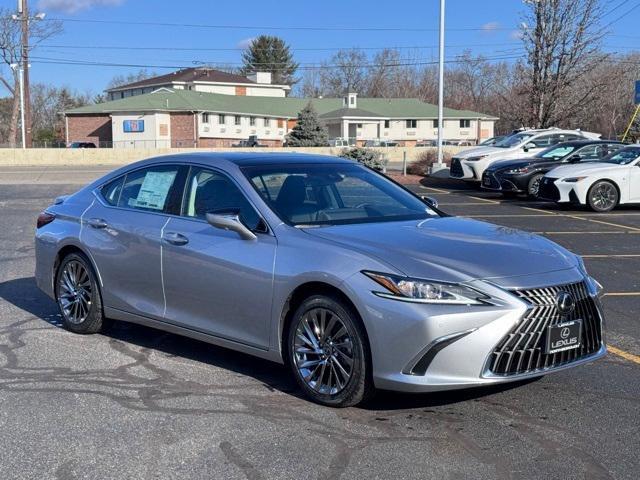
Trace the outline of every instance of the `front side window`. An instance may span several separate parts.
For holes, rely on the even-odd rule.
[[[244,173],[264,199],[281,219],[292,225],[321,225],[363,223],[424,219],[439,216],[436,212],[431,210],[422,201],[377,173],[358,165],[342,164],[301,164],[280,166],[268,165],[243,168]]]
[[[100,191],[101,195],[107,204],[113,206],[117,205],[122,191],[122,187],[124,182],[124,175],[114,180],[103,186]]]
[[[172,195],[180,167],[167,165],[168,166],[159,166],[138,170],[127,174],[118,202],[119,207],[167,213],[173,210],[170,208]]]
[[[580,161],[590,161],[599,160],[606,155],[606,144],[595,144],[586,146],[576,151],[575,154],[580,156]]]
[[[530,133],[523,132],[506,137],[498,142],[493,146],[501,148],[508,148],[515,147],[519,145],[523,144],[534,135]]]
[[[260,217],[253,207],[240,190],[228,177],[214,171],[198,167],[192,167],[187,180],[186,194],[184,202],[182,215],[193,218],[206,219],[206,213],[222,214],[238,211],[241,220],[250,230],[256,230],[262,222]]]

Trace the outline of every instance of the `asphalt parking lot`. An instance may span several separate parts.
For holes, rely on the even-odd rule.
[[[117,323],[106,334],[80,337],[61,329],[56,304],[38,291],[34,283],[33,232],[36,215],[56,196],[71,192],[109,169],[57,169],[0,167],[0,478],[251,478],[370,478],[594,478],[637,479],[640,466],[640,208],[624,208],[604,215],[522,200],[502,200],[498,195],[468,189],[454,181],[431,179],[410,188],[436,198],[445,212],[539,233],[582,255],[591,274],[604,285],[609,355],[598,362],[554,374],[537,381],[503,387],[424,395],[411,395],[383,392],[364,407],[335,410],[314,405],[302,398],[284,367],[234,352],[140,326]]]

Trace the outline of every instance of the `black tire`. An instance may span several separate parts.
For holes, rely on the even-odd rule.
[[[539,191],[539,187],[541,179],[545,176],[541,172],[540,174],[536,174],[532,176],[528,183],[527,188],[527,193],[529,198],[533,199],[537,198]]]
[[[60,309],[64,327],[72,332],[82,334],[92,334],[101,331],[105,322],[101,296],[95,273],[91,264],[87,257],[83,254],[79,253],[71,253],[63,258],[56,272],[54,289],[57,303]],[[79,296],[83,295],[86,299],[87,307],[87,314],[77,316],[76,321],[73,320],[74,316],[68,312],[69,308],[65,306],[64,302],[68,299],[68,295],[65,296],[65,287],[61,286],[62,278],[67,267],[72,268],[80,264],[86,273],[88,280],[85,282],[90,288],[81,288],[82,293],[75,296]]]
[[[601,180],[594,183],[590,188],[587,194],[587,204],[592,210],[599,213],[603,213],[611,211],[618,205],[619,199],[619,193],[617,187],[611,182],[607,180]]]
[[[337,407],[349,407],[360,403],[371,397],[374,391],[371,372],[370,350],[364,328],[359,317],[352,307],[341,300],[338,296],[328,295],[313,295],[305,300],[297,309],[293,315],[287,334],[287,357],[293,376],[305,395],[315,402],[326,406]],[[350,339],[350,351],[353,361],[349,377],[342,389],[334,393],[324,393],[312,387],[304,377],[299,367],[304,361],[321,357],[308,357],[304,354],[296,354],[296,343],[298,328],[303,327],[302,323],[307,315],[325,310],[336,316],[343,325]],[[319,375],[322,380],[324,370]],[[310,374],[308,378],[313,378],[314,374]],[[322,366],[317,364],[316,369]],[[330,360],[324,360],[325,364]],[[326,324],[331,322],[327,319]]]

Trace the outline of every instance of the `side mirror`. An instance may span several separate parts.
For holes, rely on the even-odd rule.
[[[207,213],[206,218],[207,222],[214,227],[235,232],[244,240],[254,240],[258,237],[242,223],[239,216],[240,211],[236,209],[231,210],[217,211],[215,213]]]
[[[533,143],[528,143],[524,145],[523,149],[526,153],[527,152],[531,149],[534,149],[538,147]]]
[[[568,159],[568,163],[576,163],[580,162],[582,157],[578,154],[574,155],[573,155]]]
[[[435,198],[427,196],[421,196],[420,198],[422,199],[424,203],[431,207],[436,208],[438,207],[438,202]]]

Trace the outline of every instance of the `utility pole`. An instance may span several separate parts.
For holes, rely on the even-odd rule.
[[[442,147],[443,141],[443,108],[444,86],[444,38],[445,16],[445,0],[440,0],[440,14],[439,37],[439,73],[438,96],[438,127],[437,150],[437,164],[434,170],[440,170],[444,168],[443,163],[443,151]]]
[[[24,120],[23,127],[24,135],[23,144],[27,148],[32,148],[32,124],[30,96],[29,73],[29,14],[27,0],[18,0],[19,4],[18,11],[20,15],[21,27],[22,32],[21,49],[22,79],[23,101],[23,116]]]

